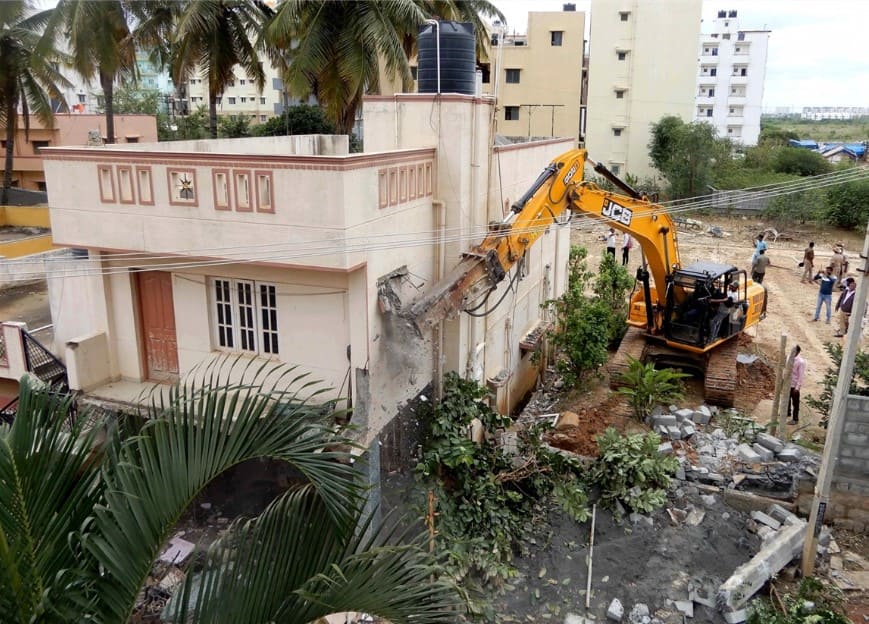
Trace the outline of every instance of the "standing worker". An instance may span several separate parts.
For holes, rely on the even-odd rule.
[[[833,288],[837,279],[833,273],[833,266],[827,266],[824,273],[818,273],[813,279],[814,282],[820,280],[820,286],[817,301],[816,310],[812,322],[818,322],[822,304],[826,305],[826,323],[829,324],[831,317],[831,305]]]
[[[813,273],[814,251],[814,242],[810,241],[807,248],[804,251],[804,256],[801,265],[803,268],[803,273],[801,279],[801,283],[806,283],[811,282]]]
[[[852,310],[856,286],[856,280],[849,276],[845,281],[845,289],[841,294],[838,300],[835,308],[839,313],[839,328],[834,337],[842,337],[847,333],[849,325],[849,320]]]
[[[622,242],[622,265],[625,266],[628,264],[630,251],[633,247],[633,238],[628,232],[624,232]]]
[[[610,228],[606,236],[606,252],[612,256],[614,261],[616,257],[616,239],[615,230],[612,228]]]
[[[844,251],[843,243],[837,243],[833,249],[834,252],[831,258],[830,263],[833,268],[833,274],[842,288],[844,287],[842,279],[847,270],[847,260]]]
[[[764,239],[764,234],[762,233],[757,236],[755,243],[755,249],[752,258],[752,263],[753,265],[760,253],[765,252],[768,248],[768,246]]]
[[[757,283],[762,283],[765,276],[766,270],[770,263],[770,259],[765,255],[765,249],[759,249],[758,254],[754,260],[752,266],[752,279]]]
[[[790,384],[790,393],[788,402],[787,417],[790,418],[793,412],[793,418],[788,423],[794,425],[799,423],[800,391],[805,374],[806,366],[806,361],[801,355],[801,347],[797,345],[793,348],[795,353]]]

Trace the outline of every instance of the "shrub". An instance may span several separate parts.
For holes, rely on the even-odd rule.
[[[628,273],[624,266],[617,263],[610,254],[604,254],[599,265],[599,271],[594,283],[593,290],[595,294],[609,309],[611,313],[607,323],[608,345],[618,344],[627,330],[627,314],[628,310],[627,293],[634,283],[633,279]]]
[[[781,173],[788,173],[803,176],[812,176],[830,172],[832,167],[819,153],[800,148],[788,147],[779,149],[775,155],[773,166],[774,170]]]
[[[690,375],[668,368],[657,370],[652,363],[644,363],[636,359],[629,357],[628,370],[622,374],[621,379],[623,386],[618,388],[618,392],[627,396],[631,407],[637,420],[644,421],[656,405],[665,404],[680,401],[684,395],[684,386],[681,380]]]
[[[623,508],[640,513],[649,513],[662,506],[666,500],[666,489],[679,464],[674,456],[661,455],[658,451],[660,437],[654,432],[621,436],[615,428],[608,428],[604,434],[597,438],[600,454],[591,471],[592,482],[600,488],[601,504],[619,515]]]
[[[829,206],[827,216],[827,220],[834,226],[847,228],[862,227],[869,221],[869,180],[860,180],[833,186],[828,190],[827,197]]]
[[[796,595],[785,594],[781,601],[785,609],[784,613],[777,609],[769,599],[756,599],[751,604],[747,624],[848,624],[852,621],[847,618],[843,610],[844,598],[840,590],[831,584],[826,584],[814,577],[806,577],[800,583]]]
[[[586,267],[587,252],[583,247],[573,246],[570,252],[568,286],[564,294],[558,299],[546,303],[554,310],[557,321],[556,327],[549,332],[550,343],[557,349],[556,369],[564,378],[567,385],[574,385],[580,382],[606,362],[608,354],[607,349],[610,339],[610,328],[612,312],[608,304],[597,298],[590,298],[585,294],[591,276]]]

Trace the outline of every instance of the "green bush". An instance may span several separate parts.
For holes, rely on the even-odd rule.
[[[554,311],[557,321],[555,328],[549,332],[549,340],[557,351],[556,368],[568,385],[578,384],[594,373],[608,360],[608,345],[618,342],[626,328],[627,305],[625,295],[632,282],[626,270],[614,262],[611,256],[604,254],[597,277],[591,285],[592,275],[587,269],[587,252],[583,247],[573,246],[570,252],[568,286],[561,298],[545,303]],[[592,297],[588,292],[590,285]]]
[[[819,222],[825,219],[829,210],[827,195],[822,189],[812,189],[806,191],[774,197],[770,201],[763,213],[764,218],[777,221],[784,224]]]
[[[607,322],[608,345],[618,345],[627,330],[627,318],[628,308],[627,293],[634,284],[634,280],[628,273],[624,266],[616,262],[610,254],[604,254],[601,260],[598,273],[593,286],[593,290],[598,299],[608,307],[611,313]]]
[[[618,388],[618,392],[627,396],[634,414],[638,420],[644,421],[656,405],[667,404],[680,401],[684,395],[684,385],[681,380],[690,375],[668,368],[656,370],[653,363],[644,363],[629,356],[628,369],[621,377],[621,381],[624,385]]]
[[[775,171],[782,173],[787,173],[802,176],[812,176],[830,172],[832,168],[825,158],[818,153],[807,149],[790,147],[784,147],[777,151],[774,160],[773,167]]]
[[[869,219],[869,180],[860,180],[833,186],[827,192],[829,206],[827,220],[834,226],[847,228],[864,227]]]
[[[621,436],[615,428],[608,428],[605,433],[597,438],[600,454],[591,471],[591,482],[599,487],[602,506],[619,514],[622,508],[639,513],[649,513],[662,506],[666,500],[666,490],[679,463],[673,455],[661,455],[658,451],[660,437],[654,432]]]
[[[480,445],[470,440],[468,433],[472,420],[478,419],[490,434],[507,427],[511,422],[509,417],[499,415],[486,404],[487,390],[472,381],[463,380],[453,372],[445,377],[444,396],[441,402],[421,414],[427,430],[423,446],[423,455],[416,468],[417,474],[431,483],[438,504],[437,529],[437,545],[446,554],[452,574],[459,580],[467,577],[487,583],[499,584],[515,574],[511,562],[514,552],[521,547],[535,514],[542,514],[549,501],[556,501],[574,520],[583,521],[588,516],[587,497],[581,478],[582,468],[578,461],[547,450],[542,443],[543,424],[519,432],[518,451],[523,463],[514,466],[514,456],[507,453],[488,436]]]

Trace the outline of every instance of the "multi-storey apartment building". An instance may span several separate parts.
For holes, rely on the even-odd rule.
[[[803,107],[801,114],[801,119],[816,120],[830,119],[845,120],[869,116],[869,108],[865,107],[854,107],[841,106],[837,107]]]
[[[483,84],[483,93],[498,94],[497,127],[499,134],[511,136],[559,136],[580,138],[580,111],[584,104],[583,69],[585,13],[575,11],[575,4],[565,4],[563,12],[529,12],[527,35],[504,35],[495,26],[491,39],[492,46],[489,55],[492,78]]]
[[[235,78],[219,96],[217,101],[218,115],[225,115],[234,120],[240,117],[248,117],[252,124],[262,123],[273,117],[282,113],[285,107],[300,103],[300,100],[288,96],[284,88],[284,84],[279,72],[272,64],[264,59],[263,66],[266,77],[265,86],[262,92],[258,90],[254,80],[238,65],[234,70]],[[201,107],[208,108],[208,80],[199,73],[194,73],[185,84],[185,89],[183,93],[187,111],[191,112]]]
[[[713,124],[719,137],[725,137],[745,145],[756,145],[759,137],[767,53],[770,30],[744,30],[739,27],[737,10],[721,10],[700,36],[699,63],[697,86],[695,119]]]
[[[688,122],[694,118],[697,60],[696,50],[701,21],[701,0],[669,0],[665,7],[654,0],[591,0],[591,12],[586,145],[592,158],[604,164],[620,175],[627,173],[642,177],[654,174],[648,152],[650,126],[666,115],[676,115]]]

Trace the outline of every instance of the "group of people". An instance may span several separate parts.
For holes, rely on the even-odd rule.
[[[629,261],[630,250],[635,246],[635,242],[632,236],[627,232],[623,232],[621,244],[622,252],[622,266],[626,266]],[[605,237],[606,243],[606,252],[612,256],[615,261],[616,258],[616,245],[617,245],[615,229],[610,227]]]
[[[811,322],[818,322],[820,318],[821,308],[824,307],[826,311],[826,323],[830,325],[833,310],[838,313],[839,324],[835,336],[842,337],[847,333],[855,295],[856,281],[853,277],[843,277],[847,274],[848,264],[843,245],[839,243],[834,246],[831,260],[824,270],[817,273],[809,280],[808,276],[812,274],[814,263],[814,242],[810,242],[804,253],[802,264],[803,270],[801,281],[805,283],[811,281],[819,285],[815,312]],[[842,291],[839,296],[834,308],[832,304],[834,290],[837,286]]]

